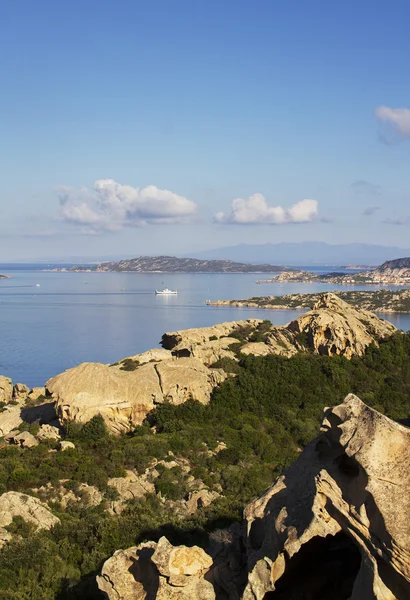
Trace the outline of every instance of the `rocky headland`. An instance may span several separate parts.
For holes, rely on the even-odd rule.
[[[347,285],[358,284],[391,285],[410,285],[410,258],[401,258],[391,261],[387,261],[375,269],[353,273],[346,274],[337,272],[333,273],[320,274],[308,271],[294,270],[288,271],[284,271],[271,278],[263,280],[258,280],[257,283],[281,283],[285,282],[306,283],[315,283],[319,282],[331,284]]]
[[[345,390],[362,390],[366,400],[398,419],[408,415],[408,336],[370,312],[348,304],[332,293],[319,297],[311,310],[281,328],[260,320],[235,321],[204,328],[164,333],[161,348],[128,357],[114,364],[84,363],[49,380],[44,387],[33,389],[0,376],[0,590],[14,597],[60,598],[88,598],[116,600],[253,600],[310,598],[314,600],[406,600],[410,593],[409,463],[410,430],[372,408]],[[339,404],[325,410],[319,435],[317,429],[323,407],[335,404],[335,395]],[[18,556],[20,563],[18,574],[11,567]]]
[[[347,303],[352,305],[356,308],[378,313],[410,313],[410,289],[392,290],[381,290],[346,291],[340,290],[331,292]],[[260,296],[242,300],[224,300],[208,301],[207,304],[214,306],[222,306],[260,308],[286,310],[311,309],[314,304],[318,302],[323,295],[323,292],[306,294],[301,293],[287,294],[280,296]]]
[[[312,352],[323,355],[361,356],[369,345],[375,343],[397,331],[393,325],[367,311],[357,309],[346,303],[333,294],[325,294],[320,298],[311,311],[282,327],[273,326],[254,319],[221,324],[210,327],[165,333],[162,339],[163,349],[151,351],[123,359],[115,364],[84,363],[50,379],[45,385],[46,394],[55,404],[56,413],[63,424],[69,421],[84,423],[96,415],[101,415],[112,432],[122,433],[143,422],[146,416],[155,406],[166,402],[178,405],[192,398],[204,404],[209,403],[213,389],[222,383],[228,376],[224,369],[216,366],[221,359],[238,360],[238,354],[261,356],[273,354],[289,357],[299,352]]]

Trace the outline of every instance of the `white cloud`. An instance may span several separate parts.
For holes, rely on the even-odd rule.
[[[93,232],[100,231],[112,231],[121,229],[127,226],[137,226],[158,223],[162,224],[187,222],[196,214],[197,206],[193,201],[167,190],[163,190],[151,185],[141,189],[126,185],[120,184],[111,179],[102,179],[95,182],[92,189],[63,187],[58,188],[57,192],[60,204],[60,217],[65,221],[75,225],[85,227],[85,231]]]
[[[375,109],[375,115],[381,123],[386,123],[390,130],[387,137],[382,133],[382,140],[388,142],[393,141],[391,138],[391,133],[398,134],[401,138],[410,139],[410,109],[404,108],[396,108],[396,109],[385,106],[380,106]]]
[[[238,198],[233,200],[231,204],[231,211],[228,215],[220,211],[214,215],[214,220],[219,223],[240,224],[273,224],[278,225],[288,223],[304,223],[312,221],[318,216],[318,201],[310,199],[305,199],[296,203],[288,209],[278,206],[269,206],[262,194],[256,193],[246,199]]]

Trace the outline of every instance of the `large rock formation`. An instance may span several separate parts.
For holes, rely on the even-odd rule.
[[[128,431],[131,427],[142,423],[148,412],[157,404],[168,401],[174,404],[180,404],[191,398],[207,404],[213,388],[224,380],[226,376],[222,370],[208,369],[200,360],[193,358],[173,358],[158,362],[150,362],[140,366],[136,364],[131,370],[125,370],[119,365],[110,366],[97,363],[84,363],[49,380],[46,385],[47,390],[56,401],[56,411],[62,422],[69,420],[85,423],[98,414],[102,415],[111,432],[118,433]]]
[[[212,558],[199,547],[172,546],[164,536],[157,543],[149,542],[136,547],[118,551],[104,563],[101,573],[97,578],[98,586],[108,600],[216,600],[213,584],[203,578],[212,564]]]
[[[391,335],[397,331],[394,325],[378,317],[372,313],[361,309],[357,309],[331,293],[324,295],[314,306],[312,311],[308,312],[286,326],[287,330],[298,336],[304,336],[306,345],[313,349],[315,353],[330,355],[342,355],[349,359],[355,355],[362,356],[369,345]]]
[[[12,380],[10,378],[0,375],[0,402],[6,403],[10,402],[12,398],[13,388]]]
[[[308,446],[295,464],[262,496],[246,508],[248,581],[243,600],[262,600],[269,597],[292,600],[304,597],[338,600],[351,599],[404,600],[410,597],[410,473],[408,467],[410,460],[410,430],[392,421],[363,404],[359,398],[349,395],[342,404],[326,411],[321,435]]]
[[[110,600],[150,600],[170,598],[233,600],[406,600],[410,597],[410,470],[410,429],[396,423],[365,405],[360,399],[351,394],[338,406],[326,410],[320,434],[303,452],[297,461],[259,498],[246,507],[242,528],[238,523],[208,548],[213,560],[199,549],[175,548],[163,537],[158,543],[151,542],[116,553],[104,565],[97,584]]]
[[[180,404],[192,398],[204,403],[209,402],[212,390],[227,377],[223,370],[210,368],[221,358],[230,358],[236,360],[238,350],[244,354],[262,355],[274,354],[289,357],[300,351],[313,351],[320,354],[341,355],[350,358],[355,355],[362,355],[369,345],[397,331],[394,326],[369,312],[356,309],[333,294],[325,294],[312,310],[285,326],[266,328],[266,323],[255,319],[220,324],[210,327],[165,333],[162,339],[163,349],[154,349],[141,354],[126,358],[110,366],[97,363],[84,363],[49,380],[46,385],[46,391],[56,402],[56,411],[62,423],[71,420],[85,423],[98,414],[102,415],[110,430],[115,433],[125,432],[134,426],[142,423],[148,413],[158,404],[168,401],[174,404]]]
[[[27,522],[32,524],[37,529],[49,529],[60,522],[58,518],[54,516],[46,505],[36,498],[19,492],[11,491],[2,494],[0,497],[0,527],[6,527],[12,523],[14,517],[21,517]]]

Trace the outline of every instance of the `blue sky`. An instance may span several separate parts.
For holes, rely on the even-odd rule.
[[[366,1],[327,3],[311,0],[280,1],[112,0],[31,1],[15,0],[0,6],[0,140],[0,261],[23,259],[192,252],[242,242],[255,243],[315,240],[338,243],[363,242],[410,246],[410,117],[409,34],[410,4],[406,1]]]

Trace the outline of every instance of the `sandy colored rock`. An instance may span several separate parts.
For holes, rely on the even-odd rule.
[[[312,310],[288,324],[285,328],[297,335],[306,337],[308,345],[314,349],[315,353],[329,355],[342,355],[349,359],[356,355],[362,356],[369,345],[389,336],[397,331],[394,325],[378,317],[372,313],[361,309],[357,309],[331,293],[324,295],[314,306]]]
[[[274,484],[268,491],[246,508],[247,537],[248,583],[243,596],[244,600],[262,600],[269,591],[280,590],[283,596],[290,599],[301,597],[302,593],[315,597],[358,600],[369,598],[380,600],[403,600],[410,597],[410,473],[408,467],[410,456],[410,430],[392,421],[363,404],[355,395],[349,395],[342,404],[326,411],[321,434],[304,451],[296,462]]]
[[[65,450],[75,449],[75,445],[73,442],[67,441],[60,441],[60,445],[59,446],[61,451],[67,451]]]
[[[224,357],[235,359],[235,353],[228,348],[233,344],[238,345],[238,339],[230,337],[223,337],[215,340],[209,340],[202,343],[195,343],[187,340],[183,340],[173,348],[172,352],[175,356],[182,357],[193,357],[198,359],[208,367]]]
[[[218,338],[229,337],[234,331],[243,327],[251,326],[255,328],[262,322],[259,318],[239,321],[227,322],[208,327],[200,328],[195,328],[165,333],[162,337],[161,342],[164,348],[173,351],[186,347],[201,345],[213,340],[210,338]],[[237,341],[234,337],[234,341]]]
[[[156,565],[160,573],[168,577],[171,575],[198,575],[207,571],[212,564],[212,559],[203,549],[197,546],[190,547],[184,546],[179,546],[175,547],[170,544],[166,537],[162,537],[158,542],[154,553],[151,559]]]
[[[207,507],[213,502],[221,496],[218,492],[207,489],[202,489],[202,490],[191,492],[188,497],[186,501],[186,505],[188,514],[193,514],[200,508]]]
[[[148,468],[144,475],[139,475],[131,471],[127,471],[126,477],[122,477],[112,478],[107,481],[108,485],[116,489],[119,495],[118,500],[111,501],[109,511],[118,515],[125,507],[127,501],[137,498],[141,498],[148,493],[155,493],[155,487],[150,478],[150,472]]]
[[[18,516],[22,518],[27,522],[32,524],[38,529],[49,529],[60,522],[58,518],[54,516],[46,505],[36,498],[19,492],[10,491],[5,493],[0,496],[0,527],[6,527],[12,523],[14,517]]]
[[[118,551],[104,563],[100,574],[97,578],[97,583],[99,588],[109,600],[215,600],[215,592],[212,584],[203,578],[213,560],[203,550],[197,547],[189,548],[182,546],[173,547],[165,538],[161,538],[158,543],[150,542],[142,544],[140,546]],[[171,572],[170,568],[174,571],[193,571],[193,575]]]
[[[40,428],[36,435],[36,438],[42,441],[46,440],[50,440],[57,441],[60,439],[60,429],[56,426],[48,424],[43,424]]]
[[[169,401],[178,405],[191,397],[205,403],[209,402],[212,389],[227,377],[221,370],[206,368],[199,360],[192,358],[173,359],[155,363],[148,363],[130,371],[123,370],[118,366],[109,366],[97,363],[84,363],[53,378],[47,382],[46,387],[56,401],[56,409],[60,419],[63,423],[69,420],[85,423],[98,413],[103,417],[109,429],[114,433],[126,432],[134,426],[142,423],[148,413],[156,404]]]
[[[0,402],[8,403],[10,402],[12,398],[13,388],[12,380],[10,378],[0,375]]]
[[[12,436],[14,437],[9,437],[8,441],[10,441],[15,444],[20,446],[23,448],[30,448],[38,445],[39,443],[37,439],[30,432],[25,431]]]
[[[35,401],[40,399],[41,398],[46,396],[46,392],[45,387],[35,387],[30,390],[30,391],[28,395],[28,399],[32,401]]]
[[[141,353],[121,360],[119,364],[122,365],[123,361],[132,360],[137,362],[141,365],[151,362],[157,362],[165,360],[172,359],[173,357],[172,353],[168,350],[161,348],[154,348]]]
[[[21,414],[21,407],[18,405],[14,406],[12,405],[8,405],[1,410],[0,415],[0,437],[5,435],[16,429],[20,426],[23,421]]]
[[[159,363],[155,366],[163,396],[163,401],[168,401],[174,404],[181,404],[192,398],[204,404],[209,402],[212,390],[226,379],[226,375],[221,369],[208,369],[200,360],[193,358],[180,358],[172,361],[167,361]]]
[[[20,383],[16,383],[13,387],[13,398],[15,399],[19,398],[20,399],[25,399],[28,395],[30,390],[29,389],[25,384]]]

